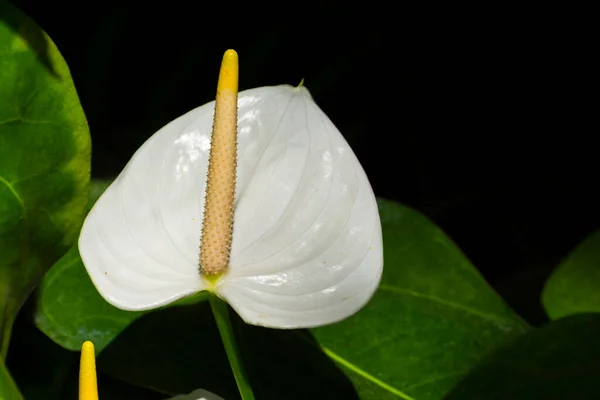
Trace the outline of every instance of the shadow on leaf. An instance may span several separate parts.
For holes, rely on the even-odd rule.
[[[230,309],[230,316],[234,325],[248,374],[257,399],[273,400],[278,399],[344,399],[351,400],[359,398],[350,380],[321,349],[310,333],[304,330],[281,330],[264,328],[245,324],[235,312]]]
[[[513,400],[542,399],[600,399],[600,340],[600,314],[583,314],[560,319],[529,332],[491,354],[450,392],[445,400],[464,400],[477,399],[496,400],[509,399]]]
[[[22,38],[35,53],[39,61],[54,77],[59,78],[59,75],[55,69],[49,54],[50,52],[50,40],[43,30],[27,16],[15,7],[5,1],[0,1],[0,22],[8,27],[18,36]]]
[[[159,310],[143,316],[130,325],[109,345],[103,350],[98,359],[98,369],[112,376],[136,385],[152,389],[168,395],[188,393],[200,387],[228,399],[238,398],[236,386],[208,302],[191,305]]]

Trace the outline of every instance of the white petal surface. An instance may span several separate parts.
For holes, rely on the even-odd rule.
[[[250,324],[281,328],[311,327],[334,322],[353,314],[369,300],[379,283],[383,261],[381,229],[374,195],[362,168],[343,137],[311,98],[306,88],[285,85],[250,90],[239,93],[239,147],[235,215],[230,267],[214,289]],[[106,300],[120,308],[134,310],[155,308],[209,287],[199,273],[199,254],[205,186],[214,101],[188,113],[159,130],[138,150],[121,174],[97,202],[84,223],[79,243],[82,259],[95,285]]]
[[[212,393],[206,390],[198,389],[187,395],[178,395],[166,400],[224,400],[223,398]]]

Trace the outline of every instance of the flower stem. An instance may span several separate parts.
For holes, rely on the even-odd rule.
[[[216,295],[211,294],[209,300],[217,326],[219,330],[222,341],[241,396],[242,400],[253,400],[255,399],[248,377],[244,368],[232,325],[229,317],[227,304]]]

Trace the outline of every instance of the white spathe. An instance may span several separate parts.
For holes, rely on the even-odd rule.
[[[224,400],[222,397],[218,396],[213,393],[202,389],[198,389],[187,395],[180,395],[173,397],[167,400]]]
[[[318,326],[342,320],[359,310],[371,297],[379,284],[383,263],[381,227],[375,197],[364,171],[343,136],[314,102],[306,88],[283,85],[239,92],[239,141],[236,200],[230,266],[212,290],[231,305],[247,323],[274,328],[298,328]],[[200,275],[199,258],[206,179],[214,106],[213,101],[191,111],[162,128],[141,146],[118,177],[96,203],[84,223],[79,241],[81,257],[96,288],[109,303],[124,310],[145,310],[162,306],[212,286]]]

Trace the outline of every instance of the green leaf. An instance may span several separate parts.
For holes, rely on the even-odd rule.
[[[379,204],[384,240],[384,270],[381,284],[375,295],[365,308],[355,315],[335,325],[312,329],[312,333],[327,355],[331,357],[353,382],[362,399],[420,399],[439,399],[484,356],[508,340],[527,332],[527,326],[488,285],[478,272],[449,238],[426,218],[413,210],[392,201],[380,200]]]
[[[0,309],[4,311],[0,318],[0,359],[6,353],[10,331],[15,315],[43,274],[56,260],[68,250],[76,239],[84,216],[87,200],[90,169],[90,139],[87,123],[67,66],[55,45],[36,24],[6,1],[0,3],[0,93],[2,105],[0,109]]]
[[[89,199],[87,209],[88,213],[95,203],[104,191],[109,187],[113,180],[93,179],[90,184]]]
[[[600,312],[600,230],[591,235],[567,256],[553,272],[546,284],[542,294],[542,302],[548,316],[554,320],[569,315],[592,312]]]
[[[5,400],[23,400],[23,398],[11,377],[4,365],[4,363],[0,358],[0,399]]]
[[[519,400],[542,399],[546,400],[559,399],[600,399],[600,340],[600,314],[588,314],[567,317],[550,323],[542,328],[533,330],[506,346],[499,349],[491,355],[472,373],[457,385],[448,396],[446,400],[504,399]]]

